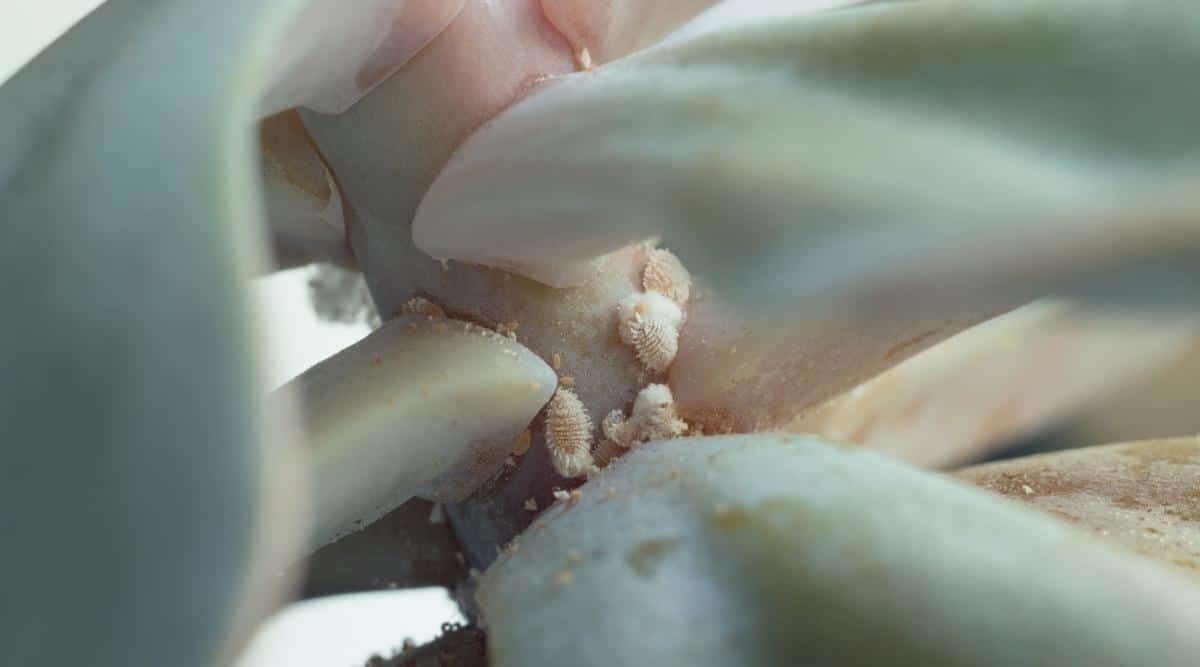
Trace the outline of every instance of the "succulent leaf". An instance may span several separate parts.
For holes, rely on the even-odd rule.
[[[226,659],[251,624],[283,595],[276,568],[298,545],[303,515],[277,511],[279,499],[305,496],[291,482],[298,477],[286,427],[271,440],[245,283],[264,263],[252,126],[258,74],[276,34],[273,22],[287,2],[113,0],[99,8],[0,88],[0,275],[11,316],[0,333],[3,362],[0,491],[5,509],[3,566],[8,576],[0,600],[0,645],[9,664],[206,665]]]
[[[668,380],[682,416],[703,426],[706,433],[743,432],[786,428],[797,416],[841,394],[955,334],[1003,312],[1006,308],[986,303],[960,307],[932,308],[934,303],[917,303],[917,299],[895,303],[879,303],[869,307],[843,309],[818,315],[784,311],[755,317],[715,294],[707,293],[692,302]]]
[[[1024,503],[1091,532],[1101,538],[1179,567],[1200,579],[1200,438],[1184,438],[1085,448],[975,466],[955,473],[956,478]]]
[[[1200,162],[1193,136],[1200,107],[1191,72],[1200,62],[1198,7],[1185,0],[1095,3],[1083,0],[945,1],[885,4],[798,15],[791,7],[716,30],[683,31],[660,46],[588,73],[566,77],[499,115],[464,143],[424,197],[414,227],[417,244],[432,255],[505,267],[557,286],[587,280],[590,260],[625,244],[658,235],[678,251],[695,274],[746,302],[817,313],[881,302],[964,303],[1025,299],[1114,277],[1138,290],[1178,298],[1196,293],[1193,267],[1200,236],[1194,193]]]
[[[280,390],[279,398],[294,396],[302,403],[312,461],[315,513],[311,545],[314,549],[368,525],[416,495],[442,501],[462,500],[501,466],[519,435],[555,392],[557,377],[547,364],[521,345],[494,332],[458,321],[411,316],[392,319],[366,338],[309,370]]]
[[[300,5],[302,10],[287,22],[288,34],[270,62],[270,72],[260,104],[262,115],[269,115],[301,106],[325,113],[342,113],[402,67],[445,29],[463,9],[468,0],[359,0],[350,6],[340,0],[308,0]]]
[[[1173,362],[1200,340],[1200,318],[1183,314],[1146,319],[1136,314],[1093,309],[1074,303],[1051,300],[1035,303],[958,334],[796,419],[787,429],[795,432],[818,433],[829,440],[864,445],[921,466],[941,467],[981,460],[998,447],[1052,425],[1116,388]]]
[[[485,616],[492,665],[551,664],[566,654],[582,665],[635,664],[744,665],[810,664],[995,665],[1054,663],[1108,665],[1139,664],[1190,665],[1200,659],[1200,585],[1170,568],[1112,547],[1076,529],[935,474],[922,472],[865,451],[835,447],[810,438],[763,434],[751,436],[697,438],[654,443],[637,450],[582,486],[579,503],[558,503],[484,575],[478,597]]]
[[[296,112],[289,111],[264,119],[260,124],[263,195],[275,258],[275,266],[282,269],[322,261],[351,266],[355,263],[347,241],[343,199],[333,176],[323,161]]]

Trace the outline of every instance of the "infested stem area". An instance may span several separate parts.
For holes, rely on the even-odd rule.
[[[717,295],[693,287],[687,271],[674,255],[644,244],[634,244],[574,268],[588,279],[573,287],[557,288],[507,272],[503,262],[493,268],[457,261],[438,261],[416,245],[412,223],[429,188],[458,148],[506,109],[513,109],[589,73],[574,74],[576,52],[586,47],[599,64],[643,45],[706,6],[700,1],[642,23],[623,3],[609,3],[610,13],[592,11],[599,5],[569,2],[539,3],[516,0],[499,3],[469,2],[440,35],[367,96],[342,114],[328,115],[302,109],[299,115],[342,195],[346,239],[384,321],[402,315],[414,296],[428,300],[449,317],[506,333],[551,366],[558,376],[559,408],[533,422],[529,453],[516,455],[469,498],[447,509],[471,566],[482,569],[531,520],[530,504],[545,508],[555,489],[576,485],[581,475],[646,439],[687,434],[759,431],[782,427],[804,409],[852,387],[854,383],[995,312],[994,306],[978,312],[838,313],[816,321],[759,323],[742,317]],[[638,394],[651,385],[665,386],[669,399],[637,414]],[[602,36],[621,35],[604,47]],[[545,437],[547,427],[562,438]]]
[[[554,242],[484,229],[494,215],[487,189],[502,160],[457,161],[465,147],[489,157],[487,140],[469,145],[526,100],[536,110],[523,118],[539,130],[557,118],[537,116],[538,104],[590,77],[606,78],[589,70],[619,50],[588,31],[601,23],[578,24],[572,11],[597,19],[588,3],[517,1],[469,4],[438,39],[353,108],[337,116],[301,111],[303,121],[343,196],[345,236],[384,320],[402,316],[467,322],[517,342],[553,369],[557,383],[545,409],[516,437],[490,462],[497,464],[467,498],[453,497],[444,510],[459,544],[465,568],[483,571],[491,565],[552,506],[579,503],[579,487],[618,457],[648,441],[718,433],[753,433],[782,428],[811,408],[968,327],[1020,304],[1023,296],[966,303],[929,302],[907,297],[921,289],[888,290],[802,318],[781,311],[754,319],[710,289],[695,289],[688,271],[674,255],[649,243],[636,243],[563,269],[561,274],[531,274],[523,259],[554,260]],[[447,173],[468,184],[484,184],[465,207],[481,217],[477,225],[454,239],[447,225],[414,228],[440,179]],[[582,221],[565,216],[560,224],[602,229],[607,210],[580,212]],[[455,569],[466,614],[473,617],[473,577]],[[742,198],[730,197],[729,220],[745,214]],[[521,141],[497,142],[496,154],[519,152]],[[712,181],[733,180],[723,163],[715,165]],[[737,106],[710,105],[701,97],[705,110],[733,113]],[[438,250],[476,245],[462,255]],[[491,242],[519,248],[497,252]],[[352,540],[335,545],[352,553]],[[509,126],[521,138],[519,120]],[[387,534],[363,538],[386,542]]]

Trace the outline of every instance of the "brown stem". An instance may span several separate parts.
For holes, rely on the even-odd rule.
[[[386,589],[452,585],[467,575],[457,541],[446,522],[431,522],[433,503],[415,498],[367,527],[320,549],[309,559],[301,597],[308,598],[338,594]]]

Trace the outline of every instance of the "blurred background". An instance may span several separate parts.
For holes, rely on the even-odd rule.
[[[326,598],[291,606],[265,625],[236,667],[263,667],[285,665],[292,667],[327,667],[363,665],[372,654],[388,655],[408,637],[419,644],[439,636],[442,623],[464,620],[444,589],[432,588]],[[311,366],[361,338],[369,331],[368,325],[331,323],[319,320],[310,304],[308,282],[314,270],[302,267],[255,280],[253,288],[270,342],[269,369],[271,386],[282,384]],[[0,2],[0,83],[9,78],[28,60],[103,1],[99,0],[4,0]]]

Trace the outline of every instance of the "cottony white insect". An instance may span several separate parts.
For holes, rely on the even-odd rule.
[[[545,432],[545,438],[553,467],[562,476],[568,478],[580,477],[595,469],[595,465],[591,452],[592,438],[592,422],[586,409],[574,391],[560,387],[548,405]]]
[[[691,278],[690,274],[675,254],[668,250],[662,249],[655,249],[650,251],[646,267],[643,272],[643,289],[647,292],[657,292],[671,299],[681,307],[685,307],[690,298]]]
[[[401,313],[404,316],[422,315],[429,318],[442,319],[446,318],[446,314],[441,307],[429,300],[423,297],[413,297],[402,306]]]
[[[619,325],[618,331],[622,341],[634,348],[641,363],[654,373],[664,372],[674,360],[678,346],[679,329],[684,319],[683,311],[674,301],[657,292],[647,292],[630,295],[618,305]]]
[[[621,410],[614,410],[607,415],[602,424],[602,430],[606,438],[624,448],[629,448],[650,441],[671,439],[681,437],[688,431],[688,425],[677,415],[674,398],[669,388],[662,384],[651,384],[642,389],[635,401],[631,417],[627,418]]]

